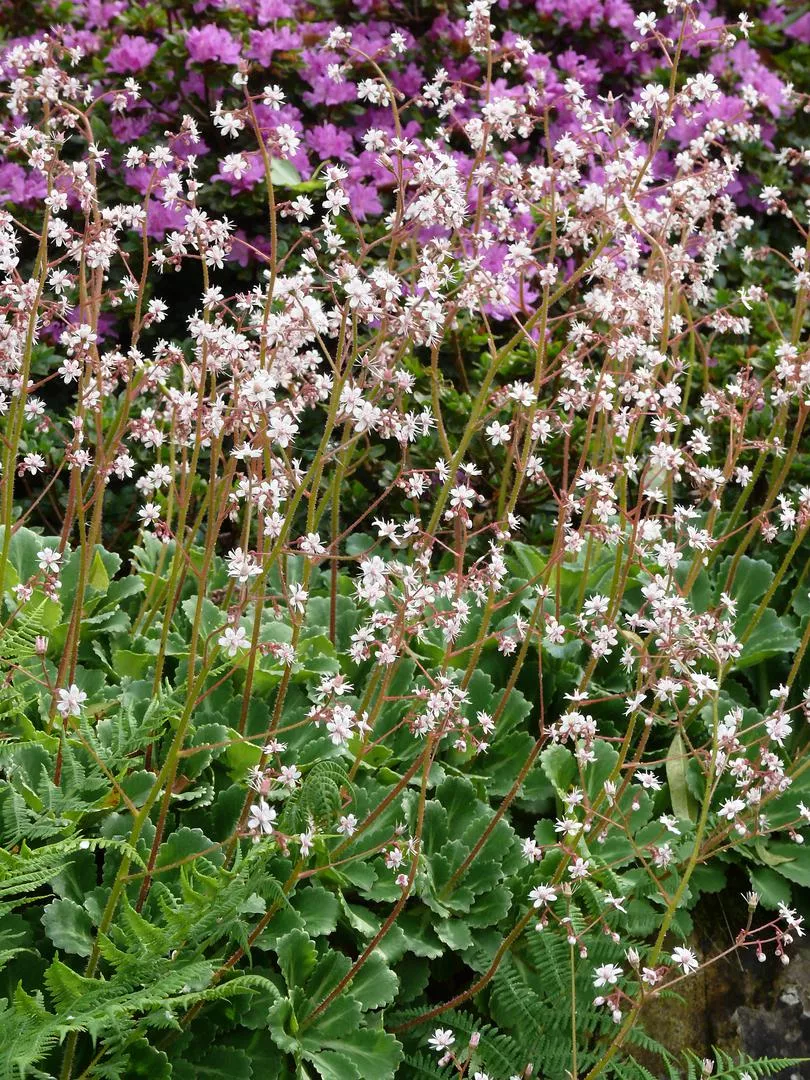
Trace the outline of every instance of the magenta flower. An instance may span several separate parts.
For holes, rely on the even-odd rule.
[[[260,31],[252,31],[250,35],[250,43],[247,55],[251,59],[257,60],[261,65],[266,67],[270,65],[274,53],[280,51],[291,51],[300,48],[302,35],[300,31],[283,25],[278,29],[268,29]]]
[[[353,144],[352,136],[346,131],[340,129],[331,123],[323,123],[309,130],[306,135],[306,142],[318,155],[322,160],[331,157],[343,159],[351,152]]]
[[[119,44],[110,51],[107,57],[107,66],[111,71],[121,74],[138,72],[148,66],[157,51],[158,46],[148,41],[141,35],[134,36],[123,34]]]
[[[28,170],[15,163],[4,162],[0,159],[0,204],[8,202],[24,205],[32,205],[46,196],[47,192],[47,183],[44,176],[38,170]]]
[[[287,0],[259,0],[257,11],[257,20],[259,24],[263,26],[275,20],[292,17],[294,13],[293,5]]]
[[[240,57],[240,43],[226,30],[213,24],[208,24],[201,28],[195,27],[188,31],[186,38],[186,46],[191,59],[200,63],[218,61],[224,64],[234,65],[238,64]]]

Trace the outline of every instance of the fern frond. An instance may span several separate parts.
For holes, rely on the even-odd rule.
[[[411,1055],[406,1053],[401,1067],[403,1075],[403,1080],[407,1077],[411,1080],[448,1080],[448,1074],[446,1069],[439,1069],[437,1064],[438,1058],[432,1058],[422,1052]]]
[[[138,718],[131,703],[124,698],[116,712],[92,725],[87,717],[79,718],[77,730],[83,740],[97,758],[117,774],[130,755],[140,752],[160,738],[177,710],[177,705],[170,694],[164,690],[151,700],[142,717]]]
[[[353,787],[344,768],[335,761],[321,760],[315,763],[306,775],[297,791],[288,799],[279,823],[281,829],[288,833],[304,831],[312,821],[317,827],[325,829],[335,822],[342,805],[341,789],[346,789],[353,796]]]
[[[12,666],[19,666],[36,655],[36,638],[46,632],[45,611],[47,601],[44,594],[33,598],[18,612],[12,624],[6,627],[0,635],[0,665],[7,667]]]
[[[94,850],[98,848],[115,851],[125,855],[142,868],[146,865],[138,852],[125,841],[117,839],[72,837],[66,840],[32,850],[24,843],[18,853],[14,854],[0,849],[0,897],[20,897],[14,902],[24,902],[24,896],[38,890],[60,874],[68,857],[80,850]]]
[[[713,1048],[713,1052],[716,1062],[716,1070],[714,1074],[717,1080],[739,1080],[745,1073],[756,1079],[767,1077],[786,1069],[791,1069],[810,1060],[806,1058],[772,1058],[754,1059],[745,1054],[740,1054],[735,1057],[717,1048]],[[694,1061],[696,1067],[700,1068],[700,1059],[690,1054]]]

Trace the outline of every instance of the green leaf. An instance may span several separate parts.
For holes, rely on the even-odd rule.
[[[689,887],[695,897],[702,893],[719,893],[727,886],[727,875],[721,862],[707,865],[697,865],[690,880]]]
[[[229,732],[231,740],[224,755],[229,767],[229,774],[234,781],[244,781],[245,775],[249,769],[257,765],[262,755],[261,747],[252,743],[245,743],[237,730],[230,728]]]
[[[595,760],[587,766],[586,783],[587,791],[591,799],[595,798],[603,791],[605,782],[611,775],[619,760],[619,754],[611,744],[603,740],[596,740],[593,747]]]
[[[152,1080],[173,1080],[179,1075],[175,1065],[169,1063],[167,1054],[155,1048],[144,1038],[139,1038],[130,1044],[126,1049],[126,1076],[134,1079],[143,1077]],[[243,1075],[232,1067],[227,1075],[237,1078]]]
[[[202,641],[206,642],[218,631],[224,628],[227,620],[225,615],[221,609],[205,596],[200,599],[201,606],[200,617],[200,633]],[[196,617],[199,596],[193,596],[185,600],[181,605],[183,612],[191,625],[193,625]]]
[[[173,832],[160,847],[155,865],[158,869],[162,867],[172,867],[170,871],[161,873],[160,877],[162,881],[167,882],[179,877],[180,867],[195,861],[195,856],[217,866],[221,865],[224,858],[221,848],[198,828],[181,827]]]
[[[193,747],[206,747],[198,752],[187,757],[183,771],[187,777],[192,778],[197,776],[210,765],[213,760],[225,752],[229,744],[230,730],[223,724],[209,723],[200,725],[194,732],[189,744],[189,749]]]
[[[781,875],[791,881],[805,887],[810,886],[810,853],[805,846],[785,841],[771,841],[768,846],[768,853],[771,860],[770,865]]]
[[[291,901],[292,907],[302,920],[307,932],[314,937],[330,935],[336,929],[339,912],[339,900],[333,893],[318,885],[313,886],[297,890]]]
[[[748,872],[752,888],[759,895],[762,906],[769,909],[776,909],[780,903],[790,904],[791,898],[791,885],[777,870],[766,867],[760,867],[753,865],[748,865]]]
[[[270,1026],[274,1039],[286,1050],[295,1052],[312,1063],[322,1080],[394,1080],[402,1055],[401,1047],[395,1037],[379,1029],[362,1028],[358,1026],[360,1015],[359,1007],[350,996],[342,996],[310,1025],[302,1026],[295,1035],[291,1035],[292,1007],[290,1001],[281,1001],[270,1009]]]
[[[544,573],[547,564],[535,547],[518,541],[511,541],[510,548],[514,553],[514,557],[510,556],[507,561],[507,565],[516,573],[532,579]]]
[[[764,865],[772,867],[779,867],[780,864],[792,861],[796,856],[794,850],[789,854],[778,854],[770,849],[764,839],[757,839],[754,844],[754,848],[756,852],[757,856]]]
[[[65,859],[64,865],[57,876],[50,882],[57,896],[82,903],[86,894],[96,887],[97,881],[96,861],[94,853],[89,850],[80,850],[69,858]]]
[[[396,995],[399,984],[398,977],[388,966],[381,952],[373,952],[359,970],[350,985],[351,996],[359,1003],[363,1011],[380,1008],[392,1002]]]
[[[88,581],[89,585],[99,591],[105,594],[110,584],[110,578],[101,555],[100,551],[96,549],[91,565]]]
[[[330,1051],[325,1051],[312,1058],[319,1075],[323,1080],[363,1080],[363,1076],[351,1060],[342,1054]]]
[[[499,922],[508,913],[513,897],[511,891],[501,885],[494,888],[489,889],[476,899],[467,917],[467,921],[472,929],[494,925]]]
[[[68,953],[81,956],[89,956],[92,950],[93,930],[91,919],[87,912],[71,899],[58,899],[45,906],[42,917],[42,924],[47,936],[56,947]]]
[[[243,1050],[237,1050],[229,1046],[207,1046],[203,1057],[195,1057],[193,1061],[175,1058],[172,1062],[171,1077],[175,1080],[194,1080],[198,1077],[222,1078],[227,1077],[231,1080],[252,1080],[253,1072],[249,1055]]]
[[[59,548],[60,538],[55,536],[49,537],[42,536],[25,527],[20,527],[13,531],[9,546],[9,561],[10,565],[16,573],[16,577],[7,570],[5,584],[8,588],[18,583],[27,581],[38,572],[37,554],[45,547]],[[0,544],[5,530],[0,526]],[[66,549],[65,555],[69,554]]]
[[[679,820],[688,821],[695,823],[697,819],[697,807],[696,802],[689,789],[687,781],[687,751],[680,732],[677,732],[671,741],[667,754],[665,767],[672,808],[675,815]]]
[[[72,608],[77,593],[81,568],[81,551],[77,548],[64,564],[64,568],[60,576],[60,599],[66,613]],[[119,555],[106,551],[101,545],[96,545],[91,565],[91,576],[95,574],[96,581],[100,583],[106,574],[106,585],[104,589],[94,585],[97,593],[105,592],[113,578],[120,568],[122,560]],[[86,607],[92,612],[100,602],[99,596],[89,598],[85,596]],[[88,578],[88,584],[93,584]]]
[[[744,618],[749,611],[766,593],[774,577],[774,570],[769,562],[744,555],[738,561],[734,579],[729,593],[737,603],[737,614]],[[718,569],[717,578],[720,582],[726,580],[734,558],[730,556],[722,560]]]
[[[274,185],[285,186],[296,186],[302,183],[302,179],[300,174],[293,164],[283,159],[271,158],[271,180]]]
[[[543,771],[558,793],[562,794],[566,793],[574,782],[577,775],[576,763],[573,754],[566,748],[559,744],[551,744],[541,752],[540,759]]]
[[[136,680],[142,677],[155,663],[154,656],[144,653],[137,652],[124,648],[112,650],[112,663],[119,676],[125,676]]]
[[[278,955],[280,967],[289,990],[303,985],[307,977],[314,969],[317,959],[315,943],[304,930],[294,929],[284,936],[278,943],[276,950]]]
[[[449,918],[435,921],[434,928],[436,933],[440,940],[454,952],[460,952],[470,947],[473,943],[472,931],[466,921],[462,919],[454,919]]]
[[[754,666],[771,657],[782,655],[790,656],[798,648],[800,640],[795,628],[794,622],[789,616],[778,616],[772,608],[766,608],[757,625],[745,643],[741,655],[733,663],[734,670],[742,670]],[[745,631],[745,622],[739,619],[735,629],[738,636]]]

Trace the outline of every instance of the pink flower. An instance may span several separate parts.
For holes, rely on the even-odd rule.
[[[123,34],[119,44],[109,52],[106,62],[109,70],[120,74],[137,72],[148,66],[157,51],[158,46],[141,35],[134,36]]]
[[[200,63],[218,61],[224,64],[234,65],[238,64],[240,57],[240,44],[228,31],[213,24],[208,24],[201,28],[193,27],[186,35],[186,46],[191,59]]]
[[[787,35],[803,43],[810,43],[810,12],[803,15],[790,25],[785,26],[784,31]]]
[[[286,0],[259,0],[257,11],[257,20],[261,26],[277,19],[293,17],[293,6]]]

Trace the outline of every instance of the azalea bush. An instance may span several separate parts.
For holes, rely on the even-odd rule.
[[[788,962],[807,907],[810,673],[810,479],[804,430],[810,408],[806,320],[809,286],[803,91],[786,76],[810,37],[810,19],[769,9],[762,20],[670,0],[657,12],[606,5],[351,5],[261,1],[211,5],[40,4],[27,25],[10,12],[0,64],[0,384],[3,433],[0,481],[0,826],[0,1075],[11,1077],[515,1078],[651,1080],[650,1060],[670,1075],[762,1076],[790,1062],[674,1057],[643,1024],[647,1001],[684,992],[698,969],[737,949]],[[719,955],[701,955],[691,935],[702,895],[742,894],[732,943]],[[769,46],[781,34],[799,50],[773,64]]]

